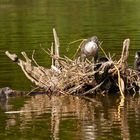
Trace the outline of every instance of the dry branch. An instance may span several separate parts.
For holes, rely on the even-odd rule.
[[[97,69],[93,68],[93,66],[92,62],[88,61],[81,62],[79,58],[72,60],[71,59],[67,57],[63,57],[63,58],[59,56],[59,40],[55,30],[54,28],[53,30],[55,46],[53,49],[53,42],[51,48],[50,55],[52,58],[52,64],[51,69],[47,69],[41,66],[39,66],[32,56],[32,60],[28,58],[28,57],[25,52],[22,52],[23,57],[24,55],[25,61],[21,60],[16,54],[12,54],[7,51],[5,53],[11,60],[15,62],[19,65],[26,76],[27,78],[37,86],[41,88],[43,88],[47,91],[58,91],[61,93],[72,94],[76,94],[85,96],[94,94],[99,91],[104,92],[108,92],[112,89],[116,88],[121,94],[123,98],[124,96],[124,92],[126,91],[131,92],[133,89],[134,91],[139,90],[140,86],[140,76],[139,78],[140,73],[137,71],[128,67],[127,60],[129,53],[129,51],[130,39],[126,39],[123,43],[122,55],[119,61],[114,61],[109,58],[109,61],[100,64],[100,67]],[[96,66],[95,67],[99,65],[98,63],[93,65]],[[55,50],[55,53],[52,51]],[[34,61],[35,65],[33,63]]]
[[[59,58],[59,50],[60,44],[59,43],[59,39],[56,32],[55,28],[53,28],[53,32],[55,45],[55,56]],[[55,65],[58,69],[59,68],[59,64],[58,60],[55,60]]]

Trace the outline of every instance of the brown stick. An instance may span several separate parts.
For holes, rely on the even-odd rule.
[[[53,28],[53,32],[55,45],[55,54],[59,59],[59,48],[60,46],[59,39],[56,32],[55,28]],[[55,65],[58,69],[59,66],[59,64],[58,60],[55,60]]]
[[[45,73],[37,67],[31,65],[30,60],[27,56],[26,53],[21,53],[25,56],[26,62],[18,58],[19,57],[15,54],[12,54],[7,51],[5,53],[11,60],[15,62],[19,65],[26,76],[30,81],[34,83],[38,86],[42,87],[46,87],[48,86],[46,85],[51,83],[46,83],[45,76],[47,79],[47,75],[43,74]],[[18,61],[15,61],[16,60]]]
[[[124,65],[126,68],[127,64],[127,58],[128,60],[129,51],[130,39],[125,39],[123,43],[123,47],[120,61],[120,65]]]

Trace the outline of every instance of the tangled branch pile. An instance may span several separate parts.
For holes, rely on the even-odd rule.
[[[73,60],[69,59],[71,58],[65,57],[63,58],[59,56],[59,40],[57,35],[55,31],[55,29],[53,29],[55,46],[55,55],[53,52],[53,46],[51,47],[51,51],[49,54],[52,58],[52,65],[50,69],[45,68],[37,64],[33,57],[32,56],[32,60],[28,58],[28,57],[25,52],[22,52],[23,57],[24,55],[25,61],[21,60],[16,54],[12,54],[7,51],[6,50],[6,55],[13,61],[17,63],[21,68],[24,73],[28,79],[32,81],[38,87],[43,88],[47,91],[52,93],[53,92],[59,91],[59,93],[68,94],[88,95],[92,95],[96,93],[102,93],[114,91],[120,91],[121,95],[124,96],[125,91],[130,92],[135,91],[135,92],[139,90],[140,86],[140,73],[137,71],[128,67],[127,60],[129,52],[128,53],[130,41],[131,40],[127,39],[123,42],[123,48],[121,57],[119,61],[114,61],[110,58],[109,57],[107,62],[106,62],[94,64],[90,61],[86,60],[84,62],[80,60],[80,57],[77,58]]]

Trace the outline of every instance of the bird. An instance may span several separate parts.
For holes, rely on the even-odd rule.
[[[98,70],[101,66],[102,64],[109,61],[110,60],[106,57],[101,57],[98,59],[98,63],[95,65],[95,69],[93,70]]]
[[[140,71],[140,51],[137,51],[135,54],[134,69],[136,69],[134,70]]]
[[[93,36],[84,41],[82,45],[81,46],[81,57],[83,62],[85,59],[85,58],[92,57],[92,60],[95,64],[98,58],[98,52],[100,43],[97,36]]]
[[[102,82],[102,80],[103,82],[105,78],[106,79],[108,75],[108,68],[107,67],[105,68],[103,73],[97,72],[95,74],[95,79],[97,82],[98,83]],[[95,65],[94,70],[94,71],[98,71],[101,66],[105,63],[109,61],[107,57],[100,57],[97,64]]]
[[[0,89],[0,100],[7,100],[8,99],[8,95],[12,93],[14,91],[9,87],[4,87]]]

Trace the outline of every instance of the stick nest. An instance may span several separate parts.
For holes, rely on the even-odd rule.
[[[122,53],[121,57],[118,61],[114,61],[110,58],[109,57],[107,62],[94,64],[90,61],[86,59],[83,63],[78,56],[75,60],[73,60],[67,57],[63,57],[63,58],[59,56],[59,40],[57,35],[55,31],[55,29],[53,29],[55,46],[55,55],[53,52],[53,45],[51,48],[51,52],[50,50],[49,54],[52,58],[52,65],[50,69],[48,69],[38,65],[32,55],[32,60],[28,58],[28,57],[25,52],[22,52],[22,54],[25,58],[25,60],[21,60],[16,54],[12,54],[7,51],[6,50],[6,55],[13,61],[17,63],[21,68],[24,73],[28,79],[32,81],[37,87],[42,88],[49,92],[56,92],[56,91],[63,94],[82,95],[92,95],[98,93],[103,93],[110,92],[113,90],[119,91],[123,97],[126,91],[130,93],[133,91],[134,92],[138,91],[140,87],[140,72],[128,67],[127,60],[129,52],[129,48],[130,40],[128,39],[124,40],[123,45]],[[96,67],[100,65],[100,67],[96,68]],[[107,58],[106,54],[105,55]]]

